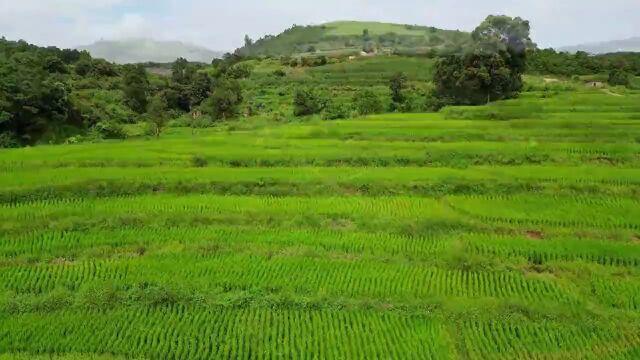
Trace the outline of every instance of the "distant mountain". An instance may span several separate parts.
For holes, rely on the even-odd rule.
[[[78,47],[79,50],[87,50],[96,58],[103,58],[107,60],[121,64],[130,63],[153,62],[163,63],[172,62],[181,57],[193,62],[199,62],[210,63],[212,59],[221,57],[222,53],[195,45],[176,41],[158,41],[150,39],[126,39],[128,40],[99,41],[91,45]]]
[[[241,54],[251,56],[269,55],[274,56],[306,54],[358,54],[363,51],[370,53],[426,53],[433,50],[454,52],[462,50],[471,40],[469,33],[453,30],[443,30],[427,26],[373,22],[345,21],[339,21],[317,25],[301,26],[295,25],[278,35],[268,35],[237,50]]]
[[[617,40],[604,42],[590,43],[579,45],[559,48],[560,51],[573,52],[582,51],[593,54],[599,54],[619,52],[640,52],[640,36],[623,40]]]

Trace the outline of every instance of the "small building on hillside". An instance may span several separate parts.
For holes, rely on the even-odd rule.
[[[607,85],[603,82],[599,81],[590,81],[586,83],[586,86],[590,88],[599,88],[599,89],[607,87],[605,86]]]

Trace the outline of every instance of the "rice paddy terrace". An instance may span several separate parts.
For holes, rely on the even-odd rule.
[[[267,125],[236,124],[207,130],[169,129],[160,140],[137,139],[121,142],[0,150],[0,358],[137,358],[166,359],[251,358],[533,359],[639,359],[640,349],[640,94],[631,92],[616,97],[596,90],[543,96],[528,92],[519,100],[468,111],[461,109],[440,114],[391,114],[351,120]],[[487,115],[519,114],[509,121],[483,120]]]

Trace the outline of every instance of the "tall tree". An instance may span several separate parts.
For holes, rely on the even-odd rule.
[[[405,103],[407,99],[405,94],[405,90],[407,86],[407,82],[408,80],[406,74],[400,72],[393,75],[389,83],[389,87],[391,94],[391,99],[392,101],[391,106],[391,110],[395,111],[401,108]]]
[[[460,104],[480,104],[495,100],[516,97],[523,88],[522,76],[525,70],[528,50],[535,46],[529,37],[530,29],[529,22],[518,17],[514,18],[506,16],[490,16],[473,31],[472,36],[474,43],[473,49],[462,55],[452,56],[439,60],[437,64],[434,79],[436,86],[435,94],[443,103]]]
[[[195,67],[191,64],[186,59],[181,57],[176,60],[172,65],[172,81],[176,84],[187,85],[191,83],[196,71]]]
[[[215,84],[211,95],[207,102],[206,106],[212,115],[214,119],[224,119],[231,118],[237,115],[239,106],[243,100],[241,88],[239,83],[237,80],[224,77],[218,80]]]
[[[159,95],[155,95],[151,100],[148,107],[148,120],[152,130],[154,136],[159,137],[161,133],[165,127],[167,122],[167,114],[168,108],[164,97]]]
[[[212,83],[211,79],[207,73],[197,73],[190,87],[190,103],[192,108],[198,106],[205,100],[210,96],[211,91]]]
[[[126,103],[132,110],[140,114],[146,112],[148,103],[149,85],[146,70],[142,64],[136,65],[125,65],[124,68],[123,89]]]

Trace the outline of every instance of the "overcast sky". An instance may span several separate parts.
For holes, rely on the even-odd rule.
[[[471,30],[489,14],[504,14],[523,17],[531,21],[533,39],[542,47],[571,45],[587,42],[602,41],[640,36],[640,0],[366,0],[113,0],[0,0],[0,35],[12,40],[23,39],[36,44],[69,47],[89,44],[96,40],[135,37],[150,37],[166,40],[180,40],[194,43],[218,50],[231,50],[241,45],[245,33],[256,39],[266,34],[277,34],[294,23],[303,25],[338,20],[369,20],[426,25],[447,29]]]

